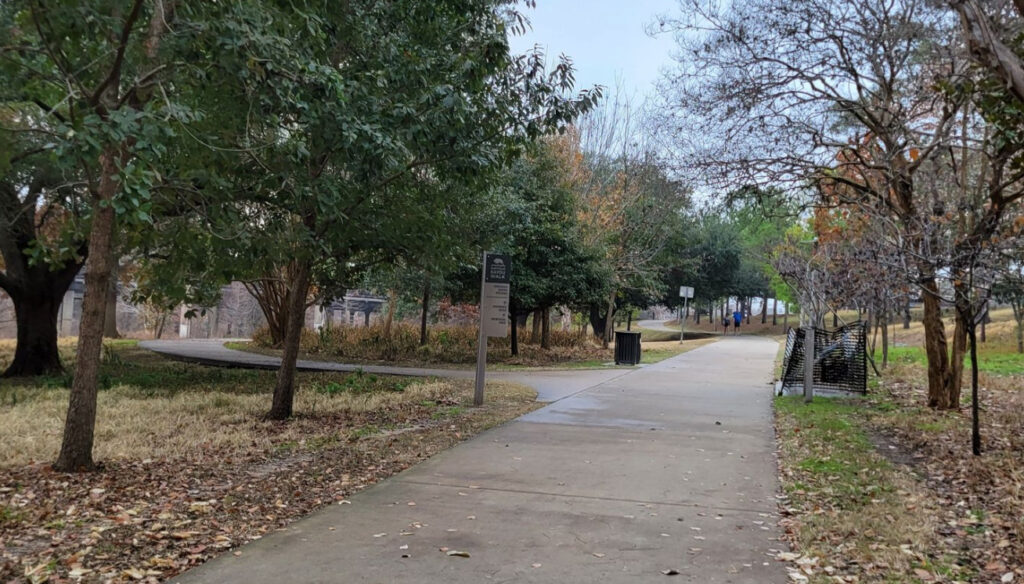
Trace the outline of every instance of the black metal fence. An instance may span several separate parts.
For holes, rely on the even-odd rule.
[[[866,393],[867,385],[867,359],[866,352],[867,326],[865,322],[857,322],[831,331],[815,327],[814,344],[814,384],[816,390],[820,389],[862,393]],[[788,332],[782,381],[782,391],[796,387],[802,387],[804,382],[805,352],[804,345],[805,337],[803,328],[791,328]]]

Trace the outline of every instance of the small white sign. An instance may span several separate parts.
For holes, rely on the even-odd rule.
[[[679,290],[679,295],[681,298],[692,299],[694,296],[694,288],[686,286],[681,286]]]

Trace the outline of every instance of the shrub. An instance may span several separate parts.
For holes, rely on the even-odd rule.
[[[385,335],[383,323],[365,327],[332,327],[322,329],[318,332],[304,330],[300,349],[305,353],[333,359],[361,362],[370,361],[410,361],[430,363],[453,363],[466,364],[475,362],[477,349],[477,327],[472,325],[434,324],[428,330],[428,343],[421,346],[419,328],[416,323],[394,322],[389,335]],[[489,339],[488,359],[493,362],[524,364],[556,363],[580,359],[599,359],[602,355],[592,339],[577,331],[550,330],[551,349],[545,350],[529,342],[529,332],[520,329],[520,357],[510,358],[511,337]],[[253,341],[256,346],[271,347],[269,335],[262,329],[254,334]]]

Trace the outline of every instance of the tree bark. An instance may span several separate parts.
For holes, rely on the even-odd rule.
[[[1024,353],[1024,304],[1018,303],[1014,303],[1012,308],[1016,324],[1017,353]]]
[[[595,338],[600,338],[603,333],[605,319],[601,312],[601,307],[595,304],[590,306],[588,318],[591,327]]]
[[[105,313],[103,337],[107,338],[122,338],[117,328],[118,276],[118,264],[115,260],[113,264],[107,295],[107,304]]]
[[[294,382],[302,332],[305,322],[305,312],[310,280],[310,268],[305,262],[297,262],[293,281],[288,292],[287,303],[288,311],[283,353],[273,396],[272,406],[265,418],[272,420],[286,420],[292,416],[294,400]]]
[[[11,296],[15,311],[17,336],[14,358],[2,377],[29,376],[60,373],[62,369],[57,343],[58,337],[58,327],[57,318],[64,291],[53,290],[32,294]]]
[[[878,326],[880,326],[882,333],[881,337],[882,345],[882,358],[881,367],[883,370],[887,367],[889,347],[888,322],[888,317],[887,313],[883,312],[879,316],[879,322]]]
[[[970,309],[958,308],[956,313],[953,337],[952,355],[950,361],[950,370],[949,381],[946,388],[946,398],[948,405],[944,409],[959,409],[960,399],[962,391],[962,383],[966,357],[969,349],[968,344],[968,337],[972,323],[968,322]],[[960,310],[966,310],[963,314]]]
[[[772,322],[772,326],[777,326],[778,299],[773,297],[773,309]]]
[[[768,306],[767,302],[768,298],[767,294],[762,295],[762,302],[761,323],[762,325],[766,324],[767,320],[767,306]]]
[[[517,317],[517,308],[514,300],[510,300],[509,311],[511,330],[511,356],[519,356],[519,348],[518,329],[519,329]]]
[[[944,324],[942,320],[940,300],[938,286],[934,277],[927,277],[920,282],[923,293],[924,314],[922,321],[924,326],[926,351],[928,364],[928,406],[939,409],[950,409],[957,406],[951,402],[950,388],[951,380],[951,370]]]
[[[987,302],[983,308],[983,315],[981,319],[980,326],[980,336],[979,340],[982,344],[987,342],[986,325],[990,321],[988,305]]]
[[[162,312],[158,320],[157,325],[155,331],[155,339],[161,339],[166,323],[168,316],[166,312]]]
[[[814,391],[814,370],[815,348],[815,337],[814,322],[809,322],[806,326],[804,333],[804,366],[804,402],[809,403],[813,401]]]
[[[542,310],[539,308],[534,310],[532,315],[533,319],[532,324],[532,329],[530,343],[536,344],[540,342],[541,338],[541,328]]]
[[[905,330],[910,328],[911,321],[910,304],[908,300],[904,307],[904,311],[903,328]]]
[[[607,306],[607,313],[605,321],[603,338],[602,339],[602,348],[607,349],[613,335],[614,325],[615,299],[618,291],[613,290],[610,294]]]
[[[54,467],[57,471],[71,472],[95,469],[92,453],[95,427],[98,375],[101,357],[104,321],[110,280],[114,262],[113,239],[116,228],[116,213],[111,203],[120,186],[118,162],[123,155],[112,147],[106,147],[100,156],[101,174],[99,187],[92,204],[92,223],[89,235],[89,248],[85,279],[85,286],[74,376],[71,389],[61,449]]]
[[[550,308],[545,308],[542,310],[541,343],[542,349],[550,349]]]
[[[977,340],[975,334],[973,315],[967,314],[962,320],[968,322],[968,332],[970,344],[971,368],[971,400],[972,422],[972,454],[978,457],[981,453],[980,418],[979,405],[979,378],[977,348]]]
[[[392,289],[387,292],[388,304],[388,312],[384,326],[384,335],[387,339],[391,337],[391,331],[394,319],[394,315],[397,308],[397,292]]]
[[[422,346],[426,345],[428,340],[427,327],[427,323],[429,310],[430,294],[431,288],[429,278],[425,283],[423,292],[422,305],[420,329],[420,340],[419,344]]]

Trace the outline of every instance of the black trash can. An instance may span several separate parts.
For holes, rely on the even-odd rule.
[[[615,349],[614,353],[616,365],[622,364],[635,365],[639,363],[641,359],[641,333],[637,332],[615,331]]]

